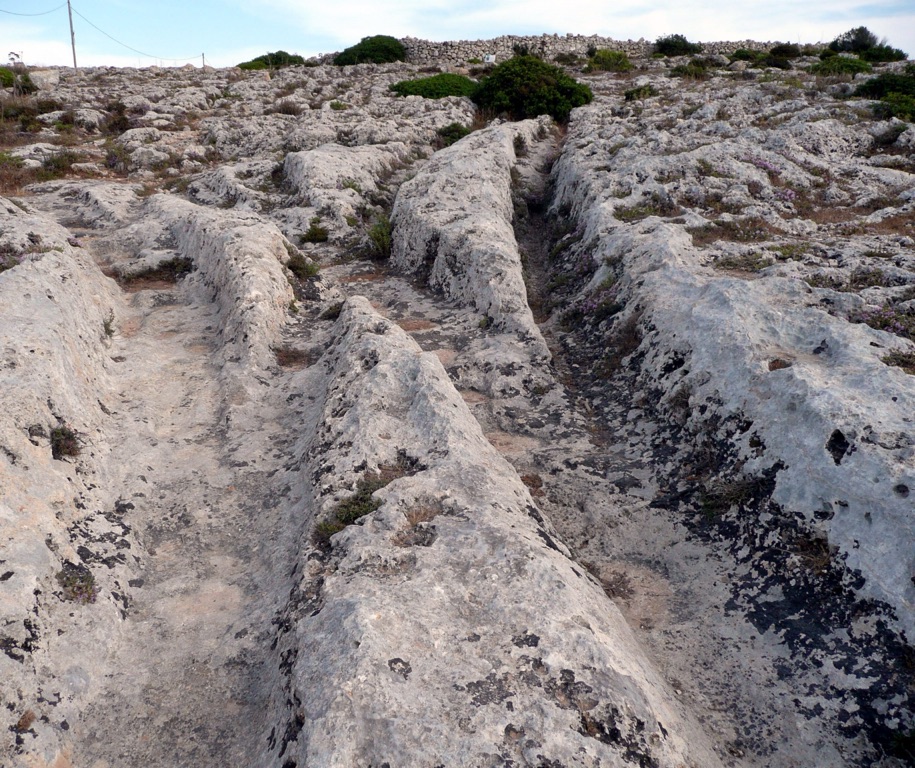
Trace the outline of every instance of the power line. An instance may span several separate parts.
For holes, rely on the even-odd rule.
[[[19,13],[0,9],[0,13],[5,13],[5,14],[23,17],[33,17],[47,15],[55,12],[66,6],[66,3],[64,3],[51,10],[38,13]]]
[[[84,16],[71,4],[71,10],[88,24],[101,33],[116,43],[133,52],[149,58],[165,61],[181,62],[195,60],[199,57],[197,55],[185,58],[179,58],[159,57],[143,52],[128,45],[122,42],[100,28]]]

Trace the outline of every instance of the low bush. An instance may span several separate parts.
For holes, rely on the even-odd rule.
[[[131,127],[129,120],[126,114],[126,105],[119,101],[108,104],[106,108],[109,114],[105,119],[102,125],[102,132],[113,135],[119,135],[123,133]]]
[[[755,62],[759,57],[760,53],[745,49],[736,49],[729,57],[731,61],[742,61]]]
[[[60,178],[64,176],[72,170],[72,165],[80,159],[76,153],[68,150],[62,150],[46,156],[42,161],[42,165],[38,172],[38,179],[43,181]]]
[[[673,67],[670,71],[670,77],[680,77],[690,79],[701,80],[709,78],[708,70],[705,61],[701,59],[694,58],[687,63]]]
[[[416,95],[429,99],[438,99],[452,96],[471,97],[477,87],[477,83],[465,76],[447,73],[443,73],[429,77],[412,80],[401,81],[390,86],[391,90],[401,96]]]
[[[306,280],[316,276],[319,272],[319,267],[315,262],[307,260],[302,253],[295,252],[291,254],[286,266],[299,280]]]
[[[776,68],[786,70],[792,69],[792,65],[790,59],[786,57],[781,57],[770,53],[761,59],[761,65],[764,67]]]
[[[770,55],[781,58],[795,58],[801,56],[801,48],[796,44],[779,44],[769,50]]]
[[[436,130],[437,138],[435,143],[438,148],[443,148],[453,144],[471,133],[471,129],[459,123],[455,122]]]
[[[900,74],[884,73],[858,85],[854,95],[875,98],[883,98],[893,93],[915,96],[915,74]]]
[[[907,58],[906,52],[888,45],[881,44],[863,51],[858,54],[860,58],[866,61],[874,63],[901,61]]]
[[[909,122],[915,122],[915,96],[897,93],[894,92],[889,94],[874,106],[875,115],[882,119],[888,119],[895,117],[901,120]]]
[[[284,99],[275,103],[267,112],[275,114],[281,114],[289,116],[299,116],[304,112],[302,105],[291,99]]]
[[[50,430],[50,440],[52,456],[55,460],[61,460],[64,456],[74,457],[80,455],[80,442],[78,433],[67,425],[60,425]]]
[[[305,60],[301,55],[291,54],[281,50],[268,53],[237,65],[241,70],[253,70],[276,69],[288,66],[297,65],[305,65]]]
[[[508,114],[512,119],[521,120],[547,114],[560,123],[566,122],[572,109],[591,102],[594,95],[589,87],[574,80],[557,67],[531,56],[518,56],[497,65],[475,91],[473,99],[480,107],[498,114]]]
[[[310,218],[309,227],[301,236],[302,241],[308,243],[320,243],[327,242],[329,238],[329,233],[326,227],[322,226],[320,217],[317,216]]]
[[[62,599],[66,601],[81,604],[90,604],[96,601],[98,593],[98,589],[93,575],[90,570],[83,565],[73,565],[67,561],[61,571],[56,574],[56,579],[62,590]]]
[[[361,63],[388,63],[398,61],[404,61],[406,57],[406,50],[401,42],[394,37],[383,35],[378,35],[363,38],[358,44],[345,49],[334,58],[333,63],[338,66],[351,65]]]
[[[648,84],[629,89],[624,92],[624,101],[636,101],[656,96],[660,93],[652,85]]]
[[[665,56],[673,56],[690,55],[699,53],[703,50],[701,44],[689,42],[686,37],[680,34],[673,34],[671,35],[659,37],[654,44],[655,52]]]
[[[0,87],[14,89],[14,95],[29,95],[35,93],[38,89],[23,66],[17,65],[14,67],[0,66]]]
[[[36,173],[32,169],[26,168],[23,160],[19,157],[0,151],[0,193],[15,192],[23,186],[36,180]],[[3,255],[0,251],[0,272],[4,269]],[[8,264],[6,268],[13,265]]]
[[[389,258],[391,254],[392,242],[392,225],[387,215],[382,214],[378,216],[373,224],[369,229],[367,234],[369,241],[371,254],[374,258],[383,259]]]
[[[629,72],[634,68],[628,57],[624,52],[604,49],[596,51],[590,59],[587,66],[587,71]]]
[[[834,75],[866,73],[871,72],[871,65],[861,59],[845,56],[834,56],[823,60],[819,63],[811,66],[809,71],[813,74],[820,75]]]
[[[358,482],[355,492],[336,506],[332,513],[331,519],[318,523],[315,528],[312,539],[316,545],[325,547],[329,546],[331,536],[341,531],[346,527],[353,524],[363,517],[378,509],[382,504],[382,500],[373,498],[374,492],[386,486],[391,480],[380,475],[374,474],[368,474]]]

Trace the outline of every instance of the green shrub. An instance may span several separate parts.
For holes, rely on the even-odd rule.
[[[746,49],[737,49],[729,57],[731,61],[755,61],[760,57],[759,53]]]
[[[355,492],[350,496],[339,503],[333,510],[331,519],[318,523],[315,528],[311,539],[316,545],[324,547],[330,546],[330,537],[341,531],[346,527],[353,524],[363,517],[378,509],[382,504],[381,500],[373,498],[374,492],[388,485],[393,478],[378,474],[368,473],[358,482]]]
[[[689,79],[700,80],[708,78],[708,71],[705,62],[701,59],[694,58],[686,64],[676,66],[671,69],[670,74],[671,77],[681,77]]]
[[[624,92],[624,101],[636,101],[656,96],[660,93],[652,85],[648,84],[629,89]]]
[[[326,227],[321,225],[321,219],[318,215],[310,219],[309,227],[301,237],[301,241],[309,243],[320,243],[327,242],[329,238],[329,233]],[[294,273],[301,277],[296,270],[292,269]]]
[[[473,99],[482,108],[498,113],[505,113],[518,120],[548,114],[558,122],[566,122],[572,109],[591,102],[594,95],[589,87],[574,80],[558,68],[532,56],[519,56],[497,65],[475,91]]]
[[[883,98],[892,93],[915,96],[915,75],[906,75],[885,73],[859,84],[855,91],[855,95],[876,98]]]
[[[882,119],[887,119],[894,117],[907,122],[915,122],[915,96],[898,93],[890,93],[874,106],[876,116]]]
[[[810,68],[810,73],[818,75],[833,75],[867,73],[871,72],[871,65],[861,59],[844,56],[835,56],[824,60]]]
[[[56,179],[64,176],[71,171],[73,164],[79,160],[79,156],[74,152],[67,150],[62,150],[46,156],[42,161],[41,168],[38,173],[39,180],[47,180]]]
[[[78,433],[67,425],[60,425],[51,429],[50,434],[50,441],[53,459],[60,460],[65,456],[74,457],[80,455],[80,442]]]
[[[416,95],[429,99],[438,99],[453,96],[462,96],[471,97],[478,84],[466,77],[461,75],[447,73],[443,73],[428,77],[412,80],[401,81],[390,86],[391,90],[401,96]]]
[[[776,68],[784,70],[788,70],[792,68],[792,65],[790,59],[769,54],[763,58],[761,64],[765,67]]]
[[[83,565],[73,565],[67,561],[61,571],[56,574],[56,579],[62,590],[62,599],[66,601],[81,604],[90,604],[96,601],[98,593],[98,589],[93,575],[90,570]]]
[[[560,52],[555,55],[553,59],[557,64],[565,66],[576,66],[581,64],[582,60],[580,56],[576,54],[568,52]]]
[[[438,138],[436,142],[440,149],[451,145],[471,133],[470,128],[455,122],[441,128],[436,131]]]
[[[336,65],[341,66],[362,63],[388,63],[398,61],[404,61],[406,57],[406,50],[400,41],[390,36],[378,35],[363,38],[359,43],[346,49],[338,54],[332,62]]]
[[[595,52],[589,61],[588,66],[588,71],[597,71],[625,72],[633,70],[633,65],[626,54],[623,52],[603,49]]]
[[[251,60],[237,65],[240,69],[247,70],[253,70],[274,69],[294,65],[304,65],[306,60],[301,56],[280,50],[271,53],[267,53]]]
[[[13,70],[8,67],[0,66],[0,86],[7,88],[11,88],[15,85],[16,76]]]
[[[391,223],[387,215],[381,214],[375,221],[368,231],[368,236],[372,255],[376,258],[382,259],[390,257],[392,244],[392,228]]]
[[[831,58],[838,56],[838,52],[828,47],[819,53],[819,58],[824,61]]]
[[[799,46],[795,44],[779,44],[769,50],[769,54],[776,57],[789,59],[799,57],[801,54],[801,50]]]
[[[881,44],[862,51],[858,54],[860,58],[866,61],[875,63],[886,62],[901,61],[907,59],[907,54],[900,49],[891,47],[890,45]]]
[[[307,260],[301,252],[292,252],[289,259],[286,264],[287,267],[298,279],[303,281],[316,276],[320,272],[317,263]]]
[[[876,36],[865,27],[861,26],[850,30],[836,37],[829,45],[829,49],[839,52],[848,52],[857,53],[874,47],[882,43]]]
[[[655,53],[667,56],[675,56],[696,54],[702,52],[702,46],[696,43],[692,43],[687,40],[685,36],[678,34],[671,35],[660,37],[655,41]]]

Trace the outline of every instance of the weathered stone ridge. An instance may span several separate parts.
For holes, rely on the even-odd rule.
[[[401,40],[407,52],[409,62],[419,64],[466,65],[472,58],[481,60],[488,55],[494,55],[497,62],[510,58],[519,46],[549,61],[559,54],[571,54],[585,57],[589,48],[623,51],[632,58],[650,56],[655,42],[643,39],[637,40],[621,40],[599,35],[546,34],[536,36],[505,35],[487,40],[437,42],[408,37]],[[776,43],[745,40],[733,42],[703,42],[703,52],[710,54],[727,54],[739,49],[767,51]]]

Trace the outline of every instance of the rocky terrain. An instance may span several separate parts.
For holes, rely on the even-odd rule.
[[[670,77],[680,59],[638,58],[631,74],[572,72],[596,93],[563,127],[548,119],[485,122],[467,98],[395,97],[389,85],[430,72],[430,64],[291,67],[273,73],[190,69],[35,71],[37,109],[2,131],[0,222],[0,764],[17,768],[155,766],[589,766],[796,768],[915,765],[915,525],[915,126],[878,118],[845,78],[809,75],[803,57],[789,70],[754,70],[715,53],[703,79]],[[440,135],[454,122],[475,130],[449,147]]]

